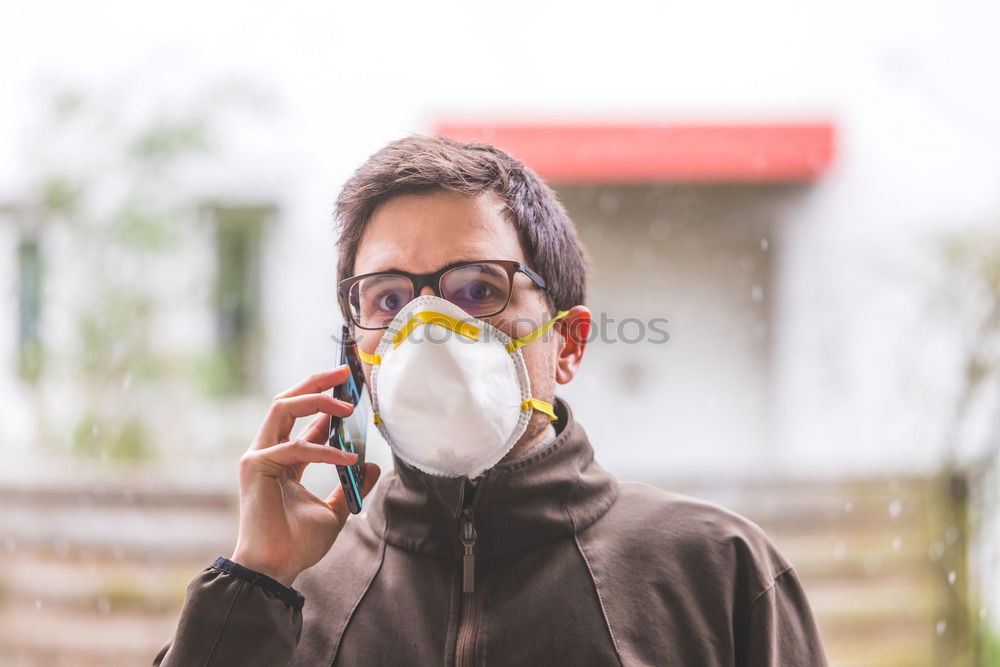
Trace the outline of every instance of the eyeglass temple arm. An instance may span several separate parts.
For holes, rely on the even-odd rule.
[[[530,268],[518,262],[517,265],[518,270],[522,272],[526,275],[542,289],[547,289],[546,281],[536,272]]]

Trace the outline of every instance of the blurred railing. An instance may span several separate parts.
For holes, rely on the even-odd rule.
[[[106,485],[100,489],[65,486],[0,488],[0,555],[0,663],[4,666],[146,664],[173,632],[188,581],[217,555],[228,555],[236,539],[237,507],[234,495],[217,491]],[[821,481],[732,480],[709,483],[665,483],[669,488],[722,504],[758,522],[796,566],[818,618],[832,665],[890,667],[971,664],[967,611],[965,497],[962,481],[945,477]]]
[[[64,666],[84,667],[114,664],[149,665],[158,648],[173,635],[187,582],[217,555],[229,555],[235,543],[238,513],[236,498],[227,493],[159,488],[136,489],[122,484],[93,488],[72,488],[72,484],[40,489],[0,487],[0,535],[5,536],[0,555],[0,666]]]
[[[903,667],[960,666],[973,664],[967,597],[965,491],[963,479],[944,475],[936,477],[907,477],[809,481],[745,480],[727,484],[671,485],[675,489],[722,504],[758,522],[786,557],[795,565],[815,613],[831,664],[840,667]]]

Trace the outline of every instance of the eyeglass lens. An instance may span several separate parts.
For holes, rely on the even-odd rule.
[[[511,277],[504,266],[487,262],[458,266],[442,274],[439,283],[439,293],[441,297],[455,304],[474,317],[480,317],[495,314],[505,308],[510,297]],[[352,285],[349,295],[349,302],[352,315],[360,326],[366,328],[385,328],[405,304],[414,299],[413,284],[408,277],[394,274],[380,274],[362,279]]]

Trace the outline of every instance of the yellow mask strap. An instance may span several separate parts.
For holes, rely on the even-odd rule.
[[[557,420],[554,410],[554,406],[547,402],[534,398],[529,398],[522,402],[521,409],[523,411],[537,410],[547,415],[550,422]],[[373,420],[375,424],[381,424],[383,421],[379,413],[375,412],[373,416]]]
[[[446,328],[473,341],[478,340],[479,330],[471,323],[460,321],[447,315],[432,311],[420,311],[412,316],[406,324],[393,338],[393,348],[397,347],[412,333],[414,329],[422,324],[436,324]],[[568,315],[568,310],[558,311],[554,317],[534,331],[524,336],[510,341],[506,346],[507,352],[512,353],[518,349],[537,340],[543,335],[559,320]],[[362,361],[371,365],[377,365],[381,363],[381,355],[370,354],[358,347],[357,351]]]
[[[380,365],[382,360],[381,355],[375,354],[370,354],[362,350],[360,346],[356,346],[356,350],[359,357],[363,362],[372,365]]]
[[[406,324],[393,338],[393,348],[397,347],[411,334],[414,329],[422,324],[436,324],[474,341],[478,340],[479,329],[471,323],[461,321],[444,314],[432,311],[421,311],[414,314]]]
[[[536,398],[528,398],[521,403],[521,410],[524,411],[537,410],[547,415],[550,422],[558,420],[554,412],[554,405]]]
[[[534,331],[520,338],[512,339],[506,346],[507,352],[512,353],[522,347],[535,341],[543,335],[553,326],[555,322],[563,318],[568,314],[568,310],[558,311],[555,316],[543,325]]]
[[[435,324],[446,328],[473,341],[478,340],[479,329],[471,323],[460,321],[447,315],[432,311],[420,311],[412,316],[403,327],[393,338],[393,349],[397,348],[420,324]],[[369,354],[357,346],[358,354],[361,360],[370,365],[380,365],[383,356],[376,354]]]

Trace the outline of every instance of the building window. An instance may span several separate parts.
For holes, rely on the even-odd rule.
[[[217,345],[216,372],[213,384],[216,393],[227,394],[247,393],[255,390],[260,377],[261,335],[260,317],[261,309],[261,243],[265,226],[274,213],[274,208],[266,206],[213,206],[216,266],[217,270],[213,294],[213,302]]]
[[[18,281],[17,287],[18,309],[18,369],[22,378],[29,381],[35,381],[40,377],[42,370],[42,350],[40,334],[43,270],[40,245],[35,235],[24,235],[19,241],[17,251]]]

